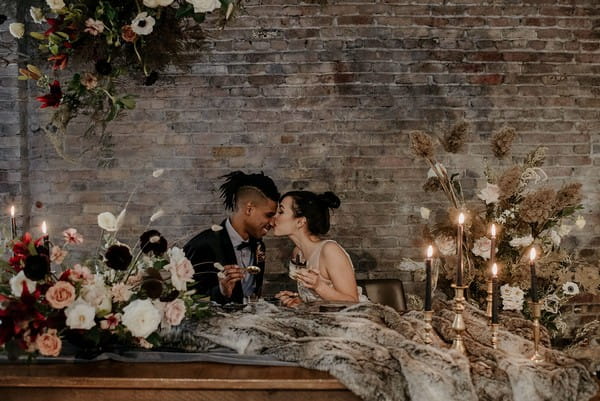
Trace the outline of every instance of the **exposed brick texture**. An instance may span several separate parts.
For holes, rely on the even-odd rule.
[[[402,258],[421,258],[423,250],[419,243],[421,205],[434,209],[446,204],[441,195],[424,193],[421,186],[428,168],[408,151],[408,133],[412,130],[440,131],[462,118],[474,123],[474,133],[464,153],[441,160],[448,168],[465,176],[468,194],[483,185],[482,158],[492,156],[487,141],[493,132],[507,123],[520,133],[511,155],[517,160],[540,144],[549,148],[546,170],[555,186],[574,179],[583,182],[586,227],[566,243],[582,256],[596,261],[600,255],[600,132],[600,7],[597,0],[445,1],[420,0],[382,1],[350,1],[253,0],[245,2],[245,10],[224,29],[211,31],[205,52],[190,56],[190,65],[169,68],[153,87],[130,85],[129,91],[138,96],[137,108],[109,126],[116,143],[115,168],[97,169],[94,149],[74,164],[60,158],[40,129],[48,115],[38,111],[32,99],[37,88],[16,81],[17,67],[13,64],[0,68],[0,204],[18,203],[20,227],[36,227],[46,218],[55,241],[62,229],[73,225],[85,234],[90,250],[97,244],[96,214],[103,211],[120,212],[134,187],[137,191],[127,208],[125,239],[138,235],[159,206],[167,213],[156,225],[169,238],[184,241],[193,233],[224,218],[217,194],[219,176],[232,170],[263,171],[275,178],[281,189],[306,188],[316,191],[333,190],[342,197],[342,205],[335,215],[331,235],[350,250],[361,278],[401,274],[410,292],[419,289],[408,272],[397,272]],[[292,244],[286,239],[269,239],[269,273],[281,273]],[[75,156],[92,143],[80,137],[86,127],[82,121],[72,124],[64,149]],[[1,26],[2,43],[14,43],[6,32],[9,21]],[[158,167],[168,169],[160,179],[152,179],[151,172]],[[493,168],[501,168],[508,163],[491,160]]]

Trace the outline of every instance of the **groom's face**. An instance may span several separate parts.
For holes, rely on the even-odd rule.
[[[277,203],[271,199],[267,199],[262,202],[253,205],[249,211],[246,218],[246,231],[253,237],[259,239],[265,236],[272,227],[277,208]]]

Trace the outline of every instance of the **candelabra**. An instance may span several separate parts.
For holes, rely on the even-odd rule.
[[[454,306],[455,314],[454,320],[452,325],[452,329],[456,332],[455,337],[453,341],[452,348],[461,352],[464,353],[466,352],[463,341],[462,334],[465,330],[465,324],[463,318],[463,314],[465,307],[464,302],[465,304],[464,291],[468,286],[451,285],[455,290]]]
[[[486,315],[488,319],[488,323],[491,323],[492,313],[493,292],[493,287],[492,280],[488,279],[487,282],[487,294],[486,303],[487,301]]]
[[[425,324],[424,331],[425,331],[424,340],[425,344],[431,344],[432,342],[431,336],[432,326],[431,324],[432,320],[433,311],[429,310],[430,311],[424,311],[424,320]]]
[[[540,351],[540,322],[539,322],[541,315],[541,306],[540,302],[531,302],[531,305],[533,313],[533,323],[534,345],[534,354],[530,359],[535,362],[543,362],[544,358]]]
[[[491,341],[493,349],[497,349],[498,339],[498,330],[499,324],[495,323],[492,323],[491,326],[492,335],[491,337]]]

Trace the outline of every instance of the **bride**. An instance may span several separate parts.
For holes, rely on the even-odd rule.
[[[319,195],[309,191],[291,191],[281,197],[274,223],[274,236],[288,236],[296,245],[291,258],[296,261],[305,260],[306,268],[299,268],[289,272],[298,281],[298,293],[287,291],[281,291],[276,296],[286,306],[296,306],[302,302],[321,301],[319,300],[359,302],[359,296],[352,263],[346,251],[335,241],[322,239],[321,236],[327,233],[330,227],[330,210],[340,207],[340,199],[333,193],[329,191]]]

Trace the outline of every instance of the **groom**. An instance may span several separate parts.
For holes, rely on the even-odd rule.
[[[246,174],[240,171],[235,171],[224,176],[225,180],[220,189],[225,207],[233,212],[220,226],[215,226],[200,233],[190,240],[184,247],[184,252],[195,268],[196,293],[210,296],[211,300],[223,304],[230,302],[243,303],[245,297],[260,294],[264,275],[265,248],[262,238],[271,229],[280,194],[272,179],[262,174]],[[255,265],[261,268],[260,274],[251,275],[239,268]],[[216,261],[225,267],[223,272],[217,276],[218,270],[213,266]]]

